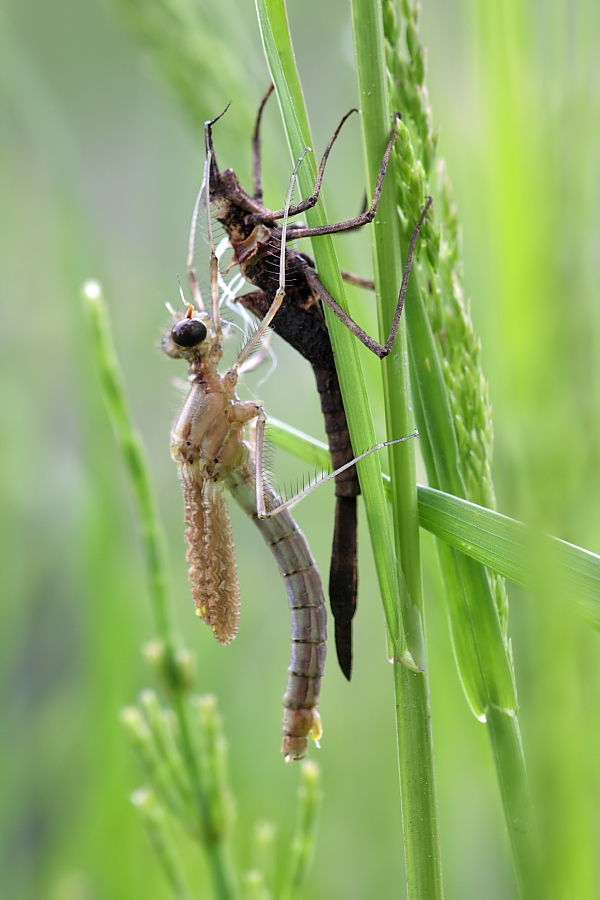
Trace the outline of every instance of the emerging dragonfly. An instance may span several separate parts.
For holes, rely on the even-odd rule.
[[[231,169],[219,173],[213,146],[211,122],[206,125],[206,153],[212,159],[209,177],[209,195],[217,220],[224,226],[243,276],[260,290],[236,298],[238,302],[261,319],[270,309],[279,284],[279,276],[274,261],[284,257],[287,282],[285,299],[272,322],[272,328],[301,353],[313,365],[334,468],[339,471],[335,478],[336,508],[329,587],[330,602],[335,624],[335,642],[339,664],[345,676],[350,680],[352,668],[352,620],[356,610],[357,588],[357,523],[356,498],[360,490],[355,466],[345,467],[353,455],[330,339],[322,307],[324,302],[369,349],[381,358],[389,353],[397,332],[419,230],[431,204],[430,197],[414,228],[391,332],[385,346],[374,340],[350,318],[320,282],[310,257],[284,245],[286,240],[346,231],[362,226],[374,218],[396,132],[397,113],[383,158],[371,206],[367,211],[348,221],[317,228],[290,225],[285,234],[277,223],[286,210],[270,211],[262,203],[260,156],[260,121],[265,104],[273,89],[272,84],[260,104],[253,137],[253,197],[246,192]],[[314,193],[308,198],[289,208],[290,217],[316,205],[328,156],[349,112],[342,120],[327,146],[319,168]],[[372,289],[373,284],[343,272],[345,279]]]
[[[286,507],[278,512],[279,500],[255,464],[251,447],[243,438],[246,424],[257,419],[257,444],[264,431],[264,413],[257,403],[239,401],[235,390],[240,370],[256,347],[282,301],[285,288],[285,270],[276,298],[261,324],[224,375],[217,370],[223,354],[218,281],[218,267],[212,232],[207,186],[214,159],[210,150],[206,160],[204,181],[195,205],[190,236],[188,270],[194,306],[188,303],[186,313],[173,313],[173,323],[163,338],[163,348],[169,356],[188,360],[190,389],[171,435],[171,454],[177,462],[184,494],[189,573],[197,614],[210,625],[220,643],[230,643],[237,633],[240,600],[231,529],[222,489],[226,488],[258,527],[274,556],[285,582],[292,618],[292,652],[287,687],[284,697],[283,750],[287,762],[305,757],[309,735],[317,742],[322,732],[317,706],[326,653],[326,615],[320,576],[306,541]],[[210,252],[211,290],[210,313],[204,305],[192,261],[197,219],[201,206],[206,210]],[[285,205],[289,208],[295,171]],[[287,224],[287,212],[283,218],[284,237]]]

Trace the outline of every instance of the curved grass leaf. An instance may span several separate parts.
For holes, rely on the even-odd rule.
[[[520,586],[529,589],[536,588],[540,567],[551,559],[558,588],[573,604],[579,614],[594,627],[600,629],[600,556],[553,536],[537,534],[525,524],[497,512],[428,486],[418,485],[418,509],[420,526],[456,549]],[[277,446],[295,455],[316,468],[331,470],[331,461],[327,445],[276,419],[269,418],[267,428],[269,439]],[[382,475],[387,495],[391,490],[389,476]]]
[[[308,120],[291,44],[285,8],[282,0],[257,0],[257,9],[265,52],[275,87],[293,160],[298,160],[305,147],[312,145]],[[389,526],[389,517],[381,482],[380,460],[373,454],[357,465],[365,505],[389,637],[392,642],[392,656],[400,658],[410,668],[416,668],[407,649],[401,617],[395,552]],[[376,444],[374,430],[355,339],[336,317],[327,315],[328,323],[353,446],[358,453]],[[313,243],[313,253],[321,281],[340,304],[345,307],[345,295],[331,236],[323,236]],[[298,172],[299,185],[303,196],[312,195],[316,174],[313,157],[309,154]],[[306,216],[310,227],[326,224],[326,217],[321,201]]]

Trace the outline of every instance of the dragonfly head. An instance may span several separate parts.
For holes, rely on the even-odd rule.
[[[199,356],[205,356],[211,349],[215,341],[210,324],[209,317],[196,311],[189,305],[187,312],[182,315],[178,313],[174,313],[174,322],[164,335],[162,346],[165,353],[173,358],[185,358],[190,360]]]
[[[196,348],[205,341],[208,331],[206,326],[203,321],[197,318],[189,317],[184,317],[173,325],[170,332],[171,340],[176,347],[185,350]]]

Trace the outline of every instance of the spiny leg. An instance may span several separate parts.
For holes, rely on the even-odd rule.
[[[317,273],[307,263],[304,268],[304,272],[307,282],[315,293],[335,314],[346,327],[369,349],[381,359],[385,358],[389,353],[396,337],[402,312],[417,240],[421,226],[432,204],[432,198],[428,196],[426,204],[413,231],[396,308],[389,336],[384,346],[371,337],[360,327],[328,292],[318,277]]]
[[[333,479],[371,454],[387,447],[418,437],[420,433],[416,431],[409,435],[389,441],[381,442],[357,456],[332,472],[324,475],[319,478],[288,500],[281,503],[273,509],[266,511],[262,486],[264,475],[264,443],[266,423],[266,417],[263,410],[259,408],[257,416],[256,435],[256,455],[255,459],[256,469],[257,504],[258,518],[265,518],[274,516],[286,509],[290,508],[323,484]]]
[[[261,407],[256,420],[256,425],[254,433],[254,448],[256,479],[256,498],[257,514],[259,519],[267,518],[267,514],[265,502],[264,481],[264,456],[266,417],[263,409]]]

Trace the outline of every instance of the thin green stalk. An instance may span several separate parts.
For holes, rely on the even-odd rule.
[[[166,834],[164,823],[164,813],[153,794],[148,788],[141,788],[134,793],[131,799],[141,815],[143,823],[149,838],[155,850],[156,855],[172,893],[176,900],[192,900],[192,896],[187,888],[177,860],[174,855]]]
[[[322,797],[320,789],[320,776],[318,768],[311,760],[303,761],[301,774],[302,778],[298,791],[297,821],[291,849],[289,872],[278,900],[297,900],[309,874],[315,849],[318,818]]]
[[[106,405],[123,457],[136,505],[144,552],[150,598],[157,632],[163,644],[167,666],[174,685],[177,681],[177,663],[168,610],[168,582],[165,540],[160,524],[142,448],[132,425],[109,325],[108,316],[99,285],[95,282],[87,282],[84,286],[84,300],[90,317],[94,353]]]
[[[222,839],[229,829],[233,816],[233,803],[227,782],[226,769],[226,745],[220,717],[217,708],[216,699],[212,694],[194,698],[193,705],[197,718],[200,743],[200,752],[199,757],[202,769],[202,782],[204,786],[209,808],[209,816],[211,824],[212,839],[216,842]]]
[[[446,589],[453,642],[463,685],[472,709],[478,718],[483,718],[489,704],[511,711],[517,709],[512,669],[489,580],[484,570],[479,571],[472,561],[460,554],[448,555],[446,548],[440,545],[438,549]],[[456,442],[441,369],[421,294],[414,281],[407,295],[406,311],[413,372],[413,394],[421,438],[421,444],[431,486],[461,496],[465,495]]]
[[[435,228],[430,217],[423,230],[425,238],[415,267],[419,278],[412,278],[406,300],[406,313],[414,404],[430,486],[489,505],[495,503],[490,471],[491,422],[486,383],[480,369],[480,353],[462,294],[458,223],[446,170],[440,169],[442,199],[436,213],[443,212],[443,228]],[[536,862],[534,819],[518,725],[516,694],[510,650],[506,636],[507,602],[504,584],[472,559],[438,541],[438,555],[445,587],[453,646],[463,688],[475,716],[487,723],[521,897],[533,897],[539,889],[539,875]],[[402,110],[408,127],[399,127],[400,150],[397,168],[398,203],[401,210],[402,242],[406,250],[413,222],[431,190],[430,183],[436,152],[437,136],[433,130],[425,80],[425,53],[418,30],[419,7],[411,0],[401,0],[402,19],[398,19],[392,0],[384,0],[386,48],[394,104]],[[404,57],[402,39],[408,52]]]
[[[521,896],[528,899],[547,895],[538,873],[537,864],[539,853],[538,837],[535,829],[531,826],[532,804],[529,784],[525,767],[522,763],[524,757],[519,726],[516,715],[511,715],[506,711],[490,705],[486,715],[486,728],[497,775],[505,816],[509,825],[509,834],[515,867],[518,877]]]
[[[183,755],[194,792],[203,827],[204,842],[216,896],[220,900],[235,900],[239,895],[236,876],[233,866],[227,841],[221,829],[214,826],[211,814],[210,800],[206,786],[203,782],[198,766],[194,744],[192,739],[187,705],[184,696],[178,692],[172,699],[180,731],[180,739]]]
[[[255,876],[254,880],[257,888],[263,894],[256,900],[270,900],[274,893],[275,877],[276,871],[275,848],[276,829],[271,822],[262,821],[255,824],[252,841],[252,871]]]
[[[99,284],[88,281],[84,287],[83,296],[92,326],[93,348],[106,403],[116,436],[122,451],[136,503],[144,546],[151,600],[156,626],[162,645],[156,661],[156,669],[162,674],[173,704],[178,726],[180,747],[202,826],[205,846],[216,895],[220,900],[235,900],[238,896],[237,883],[227,847],[220,830],[213,828],[208,801],[197,763],[195,750],[190,731],[185,693],[189,686],[189,667],[176,651],[176,644],[169,616],[168,580],[164,539],[152,490],[146,462],[139,440],[132,425],[110,329],[108,315]]]
[[[396,662],[394,676],[407,888],[409,898],[434,898],[443,896],[443,890],[428,683],[427,679],[416,479],[415,448],[399,444],[390,449],[391,490],[396,551],[407,586],[403,612],[408,647],[422,669],[419,674],[410,673]],[[391,119],[380,0],[353,0],[352,10],[369,194],[373,190]],[[384,184],[373,232],[375,277],[378,301],[380,340],[387,339],[395,310],[402,274],[402,259],[394,182],[389,177]],[[388,440],[413,430],[406,331],[403,322],[389,359],[382,363]]]
[[[560,588],[560,593],[593,628],[600,629],[600,556],[552,536],[536,534],[531,528],[523,523],[454,495],[418,483],[417,488],[419,525],[446,543],[516,584],[530,590],[539,585],[539,571],[545,571],[552,562],[555,581]],[[331,458],[327,444],[303,433],[292,426],[270,417],[267,424],[268,439],[275,445],[295,455],[316,469],[331,471]],[[391,500],[392,491],[389,476],[382,474],[386,497]]]
[[[164,713],[154,692],[148,690],[143,692],[139,706],[128,707],[122,710],[120,718],[153,791],[161,805],[167,809],[186,826],[190,834],[197,838],[200,834],[194,806],[194,798],[189,788],[187,775],[178,746],[166,748],[165,744],[174,744],[172,729],[164,719]]]

